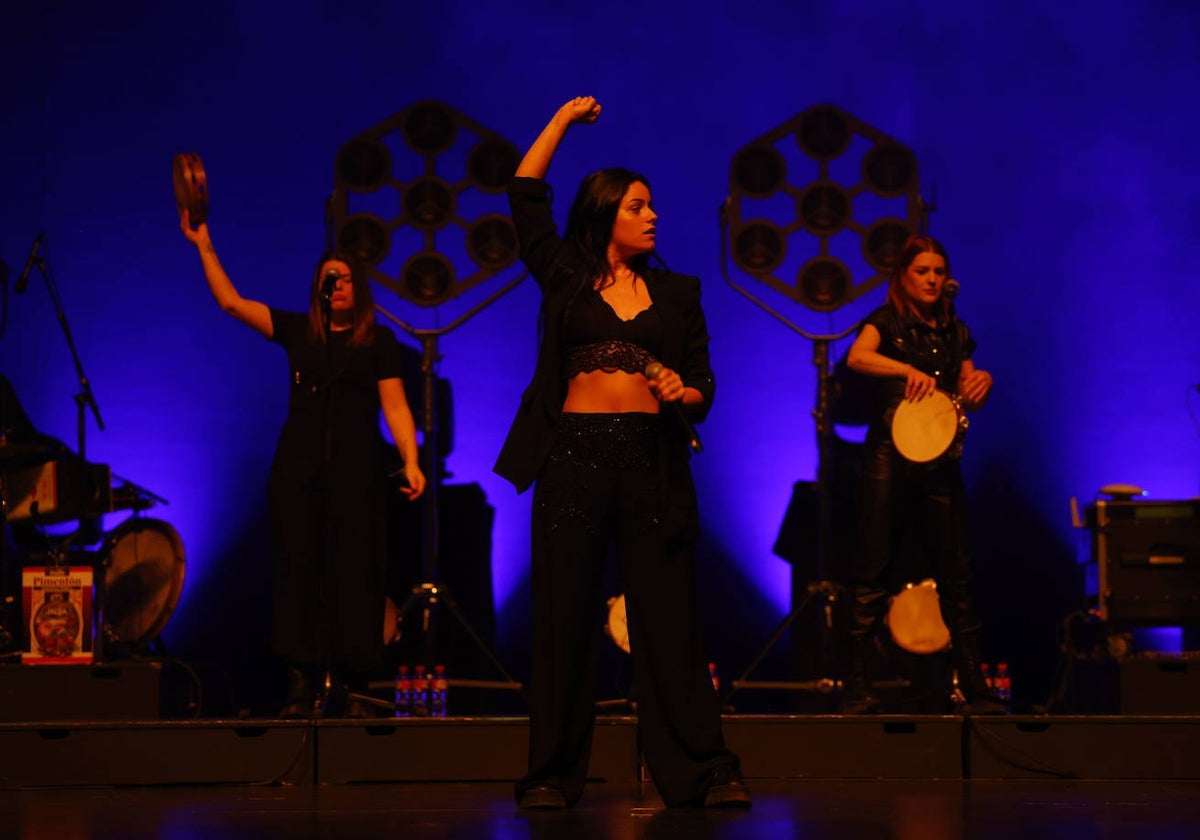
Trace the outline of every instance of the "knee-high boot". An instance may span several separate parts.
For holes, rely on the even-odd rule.
[[[881,703],[873,688],[868,660],[874,642],[868,635],[854,634],[851,638],[850,667],[843,689],[841,708],[843,714],[872,714],[880,711]]]
[[[958,685],[966,702],[963,708],[963,713],[978,715],[993,715],[1006,714],[1008,710],[1004,702],[999,699],[988,686],[981,665],[979,649],[979,637],[977,631],[963,631],[952,634],[952,659],[958,678]]]
[[[850,633],[851,646],[848,672],[844,676],[841,708],[844,714],[871,714],[879,711],[881,703],[872,686],[869,661],[873,645],[873,634],[886,607],[887,590],[882,587],[859,582],[855,587],[852,618],[853,624]]]

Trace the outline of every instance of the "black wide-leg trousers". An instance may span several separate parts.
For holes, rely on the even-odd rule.
[[[709,675],[696,615],[693,541],[671,531],[664,516],[656,461],[658,419],[644,415],[563,415],[567,418],[586,418],[586,430],[575,436],[568,421],[534,490],[532,526],[532,589],[533,607],[529,771],[516,785],[517,798],[532,785],[549,785],[561,788],[569,804],[579,800],[585,783],[595,721],[594,669],[603,609],[602,579],[610,540],[615,541],[626,605],[642,751],[656,787],[667,805],[684,805],[703,799],[710,770],[721,765],[738,766],[738,758],[724,747],[718,699]],[[628,423],[643,424],[630,446]],[[609,444],[603,444],[607,423],[615,423]]]

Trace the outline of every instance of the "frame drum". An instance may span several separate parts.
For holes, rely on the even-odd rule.
[[[626,607],[624,593],[607,600],[607,617],[604,629],[606,634],[611,638],[616,646],[626,653],[630,653],[631,649],[628,636],[628,629]]]
[[[956,398],[940,390],[936,390],[918,401],[903,401],[897,406],[892,423],[892,439],[898,452],[907,460],[918,463],[930,462],[960,446],[966,430],[968,421]]]
[[[935,580],[926,579],[917,584],[908,583],[902,591],[892,598],[886,618],[886,622],[895,642],[900,648],[916,654],[930,654],[946,649],[950,644],[950,633],[943,620]]]
[[[133,517],[124,521],[106,537],[102,556],[105,572],[103,614],[107,640],[139,647],[149,644],[159,635],[175,608],[181,593],[185,570],[185,557],[182,543],[175,529],[167,523],[157,519]]]
[[[199,155],[194,153],[183,153],[174,155],[173,164],[173,178],[174,192],[177,209],[181,214],[186,209],[189,213],[189,223],[194,227],[206,221],[209,207],[209,198],[205,171]]]

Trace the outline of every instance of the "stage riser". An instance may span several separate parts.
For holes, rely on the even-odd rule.
[[[1087,779],[1156,780],[1200,778],[1200,717],[1109,717],[1050,717],[975,718],[967,723],[967,777],[973,779]]]
[[[0,722],[15,722],[62,720],[112,721],[117,720],[157,720],[160,716],[160,692],[162,665],[156,662],[128,662],[91,666],[69,665],[0,666]]]
[[[310,783],[313,779],[314,730],[306,723],[279,722],[269,726],[249,726],[232,722],[165,724],[128,723],[120,726],[64,723],[0,728],[0,788],[189,784],[254,784],[270,782]]]
[[[265,722],[260,726],[241,721],[150,722],[55,722],[0,725],[0,788],[211,784],[407,782],[513,780],[525,771],[528,729],[525,718],[449,718],[444,720]],[[1200,717],[1121,717],[1081,716],[974,718],[944,717],[728,716],[725,720],[726,741],[740,756],[747,779],[1003,779],[1070,778],[1092,780],[1200,779]],[[601,718],[597,723],[589,775],[598,781],[626,782],[638,779],[637,729],[632,718]]]
[[[1143,658],[1124,660],[1120,666],[1120,710],[1122,714],[1200,715],[1200,659],[1161,657]]]
[[[753,778],[888,779],[962,779],[962,719],[957,717],[884,718],[815,716],[784,719],[768,717],[727,717],[724,728],[727,745],[740,755],[745,776]]]
[[[317,778],[323,783],[431,781],[479,781],[512,780],[525,773],[528,749],[528,719],[447,719],[441,720],[411,720],[365,726],[351,722],[326,722],[317,726],[318,749]],[[588,776],[599,781],[637,781],[637,730],[631,719],[596,721]]]

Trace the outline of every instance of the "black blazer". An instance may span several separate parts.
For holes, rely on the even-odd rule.
[[[533,379],[522,394],[520,406],[493,470],[514,484],[521,493],[535,481],[553,445],[555,429],[565,397],[565,383],[562,376],[561,328],[564,310],[576,291],[572,277],[580,261],[578,251],[559,237],[551,212],[551,192],[545,180],[513,177],[508,193],[522,258],[542,290],[541,333],[538,358]],[[709,336],[700,302],[700,279],[663,270],[648,270],[645,277],[647,289],[663,323],[662,364],[680,373],[685,385],[699,390],[705,398],[700,405],[684,407],[693,423],[703,420],[710,408],[716,388],[708,351]],[[668,493],[694,511],[694,492],[686,462],[690,454],[681,428],[673,428],[662,467],[666,470]]]

